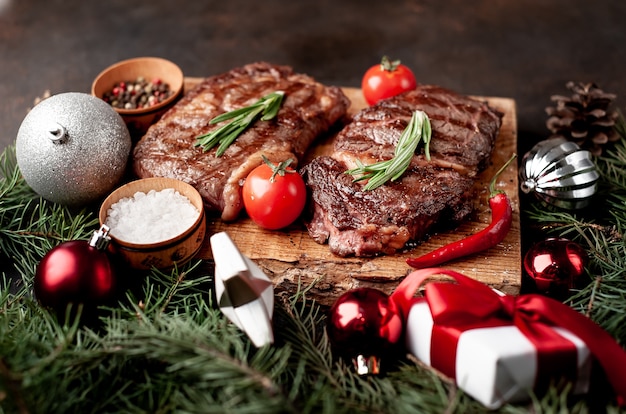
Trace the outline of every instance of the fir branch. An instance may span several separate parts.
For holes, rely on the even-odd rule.
[[[11,367],[11,378],[21,378],[5,401],[1,402],[6,410],[17,409],[15,395],[20,395],[24,411],[55,412],[217,412],[250,413],[283,412],[289,413],[346,412],[398,413],[421,412],[482,412],[481,405],[441,380],[431,371],[416,364],[402,363],[387,376],[373,377],[358,377],[349,365],[333,358],[324,329],[325,317],[323,309],[298,292],[286,309],[277,309],[276,345],[255,350],[247,339],[202,293],[207,281],[200,266],[193,264],[180,269],[188,274],[181,283],[177,272],[128,275],[141,277],[141,286],[128,294],[126,299],[103,315],[103,325],[94,330],[85,327],[65,336],[46,313],[26,297],[16,301],[11,294],[4,294],[0,308],[7,308],[8,313],[0,318],[0,351],[4,362]],[[526,412],[527,407],[509,405],[504,408],[509,412]],[[170,304],[164,313],[162,304],[169,299]],[[149,306],[138,306],[142,300]],[[157,294],[159,300],[147,296]],[[69,343],[63,338],[74,338]]]
[[[307,286],[299,286],[290,299],[278,304],[274,312],[275,344],[256,350],[245,335],[222,314],[215,304],[211,263],[197,260],[170,271],[127,272],[128,290],[113,307],[102,308],[98,326],[78,325],[78,319],[60,321],[39,306],[30,295],[33,274],[42,253],[59,241],[89,236],[92,213],[71,211],[44,201],[31,191],[18,173],[10,151],[4,153],[0,164],[5,167],[0,185],[0,228],[11,232],[0,234],[1,255],[10,252],[10,261],[19,261],[26,282],[16,290],[6,276],[0,280],[0,412],[153,412],[310,413],[325,412],[342,413],[483,412],[485,408],[431,370],[402,357],[382,376],[363,377],[356,375],[350,364],[336,358],[324,328],[326,321],[325,308],[307,299]],[[592,214],[550,211],[538,205],[529,207],[531,223],[539,224],[547,234],[566,235],[580,242],[589,252],[588,284],[573,294],[567,304],[587,314],[625,345],[626,341],[626,249],[623,238],[626,213],[624,181],[623,140],[598,161],[602,182],[597,203],[611,202],[612,213],[597,214],[605,209],[590,209]],[[552,386],[548,394],[527,404],[506,404],[499,413],[588,411],[590,399],[570,400],[570,390]],[[619,412],[610,403],[604,409]]]
[[[67,207],[49,202],[39,197],[28,185],[20,173],[15,156],[15,146],[8,146],[0,156],[0,234],[0,254],[14,263],[22,274],[27,274],[32,268],[32,263],[38,261],[48,251],[57,244],[66,240],[83,239],[88,238],[98,222],[96,217],[92,212],[85,210],[73,212]]]
[[[16,156],[15,145],[8,145],[0,155],[0,205],[4,204],[9,205],[13,204],[17,201],[22,201],[35,197],[35,193],[26,185],[24,180],[18,167]]]

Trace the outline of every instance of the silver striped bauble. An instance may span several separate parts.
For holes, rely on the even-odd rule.
[[[537,143],[522,159],[519,173],[521,190],[525,193],[532,193],[542,201],[554,206],[569,209],[579,209],[587,206],[592,196],[596,193],[599,176],[596,166],[592,159],[589,151],[581,149],[577,144],[562,138],[551,138]]]

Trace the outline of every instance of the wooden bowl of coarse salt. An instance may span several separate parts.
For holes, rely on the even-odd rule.
[[[182,181],[169,178],[154,177],[129,182],[112,192],[102,203],[99,213],[100,225],[108,225],[112,250],[130,266],[137,269],[169,269],[176,265],[180,265],[190,260],[201,249],[206,233],[206,222],[202,198],[196,189]]]

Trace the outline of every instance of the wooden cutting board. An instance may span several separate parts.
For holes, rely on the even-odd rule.
[[[275,292],[289,295],[295,293],[298,287],[310,287],[306,297],[317,300],[320,304],[330,305],[342,294],[348,290],[363,286],[374,287],[390,294],[403,277],[413,270],[405,262],[406,258],[417,256],[476,232],[488,225],[490,221],[490,210],[488,204],[488,186],[490,179],[517,149],[516,109],[514,100],[506,98],[486,97],[476,97],[487,102],[493,107],[504,113],[502,128],[496,141],[496,146],[490,166],[481,174],[475,186],[474,211],[469,220],[453,231],[433,235],[420,245],[396,255],[371,258],[344,258],[333,255],[326,245],[318,244],[310,238],[305,228],[299,223],[280,231],[269,231],[260,228],[247,218],[231,223],[222,222],[218,217],[208,218],[207,235],[226,230],[242,253],[257,263],[274,282]],[[505,191],[511,200],[513,207],[513,225],[505,240],[497,246],[476,255],[447,263],[445,267],[453,269],[509,294],[518,294],[521,283],[521,253],[518,184],[516,163],[512,163],[500,177],[496,187]],[[366,105],[360,90],[355,88],[342,88],[352,102],[349,113],[355,113]],[[310,156],[326,153],[332,141],[331,137],[311,149]],[[212,261],[208,237],[205,246],[199,254],[201,258]],[[197,78],[187,78],[185,86],[187,90],[202,80]]]

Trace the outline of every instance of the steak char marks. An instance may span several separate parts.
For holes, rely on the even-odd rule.
[[[472,191],[476,176],[488,164],[502,121],[502,114],[483,103],[436,86],[418,85],[417,89],[380,102],[357,113],[352,121],[336,137],[332,155],[315,158],[301,170],[311,191],[305,223],[309,233],[318,243],[328,243],[331,251],[340,256],[371,256],[394,253],[404,248],[407,242],[423,240],[434,226],[441,225],[451,226],[466,218],[472,211]],[[355,182],[345,171],[357,166],[355,159],[368,164],[392,158],[396,143],[409,121],[413,112],[418,109],[424,111],[429,117],[433,131],[430,146],[430,162],[420,153],[414,155],[409,168],[401,178],[370,191],[363,191],[364,182]]]
[[[207,210],[219,213],[224,221],[235,221],[243,207],[240,190],[243,181],[250,171],[262,163],[262,154],[275,163],[292,157],[295,166],[316,138],[325,132],[346,113],[349,101],[340,88],[324,86],[307,75],[294,73],[290,67],[273,65],[261,62],[250,64],[217,76],[209,77],[188,93],[156,123],[152,125],[133,150],[133,170],[136,175],[142,178],[155,176],[176,178],[193,185],[202,196]],[[268,121],[257,121],[236,139],[221,157],[215,157],[216,148],[204,152],[201,147],[195,147],[196,137],[222,125],[209,125],[209,121],[219,114],[250,105],[266,95],[279,90],[285,91],[284,101],[276,118]]]

